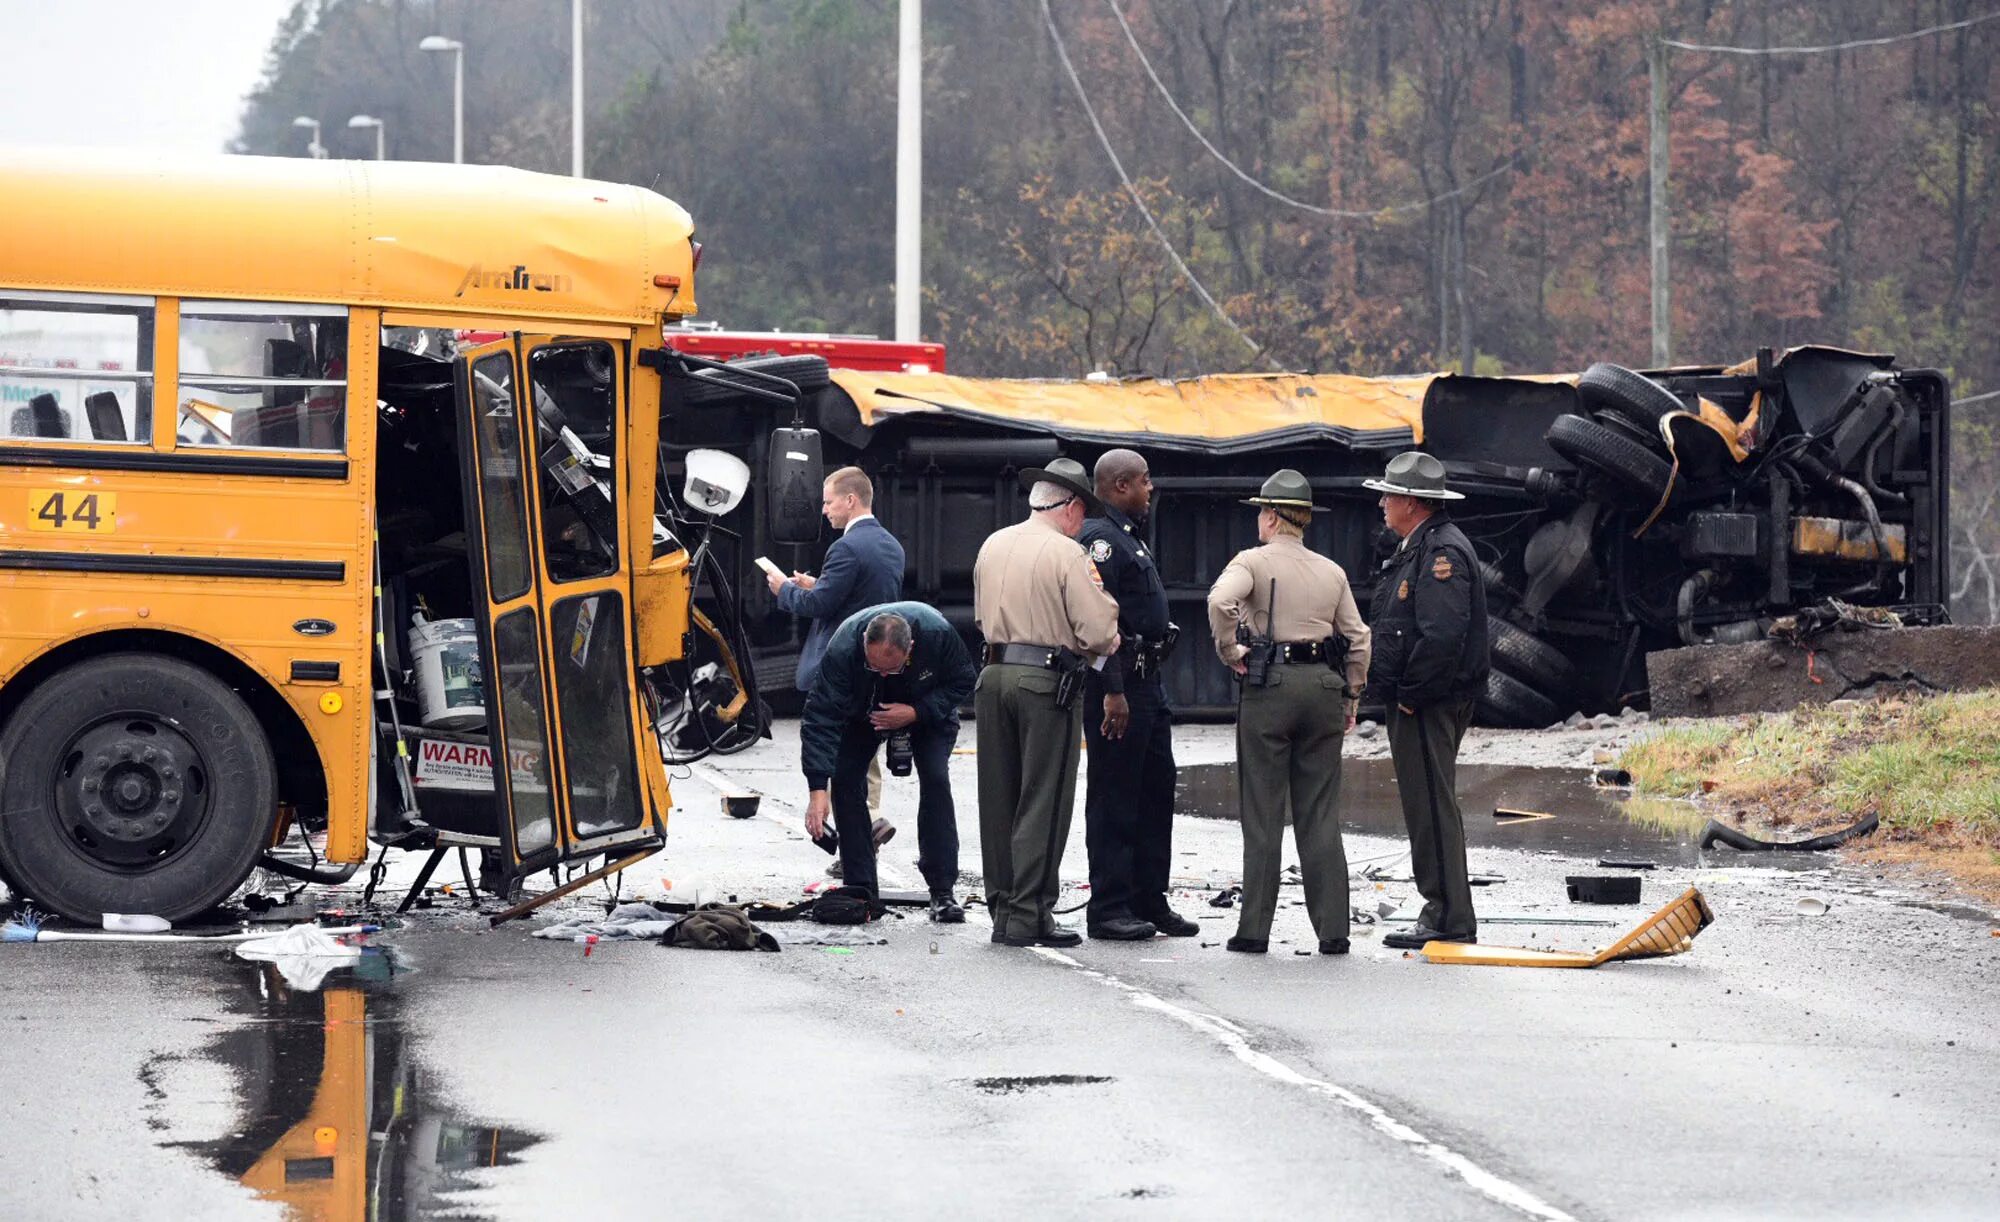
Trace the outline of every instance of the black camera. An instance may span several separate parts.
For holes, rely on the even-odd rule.
[[[900,777],[910,775],[913,769],[914,755],[913,738],[909,729],[905,728],[889,732],[886,739],[886,767],[891,774]]]

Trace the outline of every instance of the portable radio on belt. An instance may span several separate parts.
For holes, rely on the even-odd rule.
[[[1239,622],[1235,633],[1237,643],[1245,647],[1246,653],[1241,660],[1244,667],[1243,681],[1246,685],[1260,687],[1267,685],[1270,669],[1277,651],[1277,645],[1269,630],[1275,619],[1275,577],[1268,588],[1266,632],[1254,635],[1246,623]]]

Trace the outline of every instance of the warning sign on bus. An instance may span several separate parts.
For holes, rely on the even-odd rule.
[[[415,781],[417,786],[445,790],[489,792],[493,789],[492,753],[485,744],[423,739],[418,745]],[[537,778],[541,770],[540,752],[516,749],[510,752],[510,770],[515,788],[541,788]]]

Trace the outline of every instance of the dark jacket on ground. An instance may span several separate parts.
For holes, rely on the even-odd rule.
[[[800,655],[794,683],[799,691],[809,690],[833,632],[841,623],[859,609],[899,600],[906,561],[902,546],[880,521],[871,517],[858,522],[830,545],[811,591],[789,583],[779,589],[777,600],[780,609],[812,620]]]
[[[1377,699],[1413,709],[1480,698],[1484,693],[1490,664],[1485,587],[1471,545],[1464,533],[1440,510],[1422,523],[1379,571],[1369,616],[1374,644],[1367,689]]]
[[[850,720],[864,717],[876,704],[907,703],[917,709],[918,725],[957,722],[959,708],[971,697],[979,671],[957,630],[935,609],[918,602],[897,602],[863,608],[835,628],[809,692],[801,722],[802,767],[810,789],[826,788],[833,774],[843,728]],[[898,614],[911,624],[913,645],[906,667],[900,675],[882,676],[867,668],[862,638],[868,620],[882,613]]]

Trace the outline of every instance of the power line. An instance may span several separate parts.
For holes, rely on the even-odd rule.
[[[1951,406],[1956,407],[1977,403],[1993,399],[2000,398],[2000,390],[1996,390],[1952,400]]]
[[[1661,40],[1665,45],[1679,50],[1752,56],[1770,55],[1813,54],[1894,44],[1974,26],[2000,17],[2000,10],[1977,17],[1902,34],[1817,46],[1783,46],[1758,48],[1723,45],[1695,44],[1668,39]]]
[[[1104,151],[1127,193],[1154,236],[1182,276],[1206,305],[1236,337],[1252,350],[1253,356],[1264,360],[1274,368],[1282,368],[1268,353],[1265,347],[1254,340],[1232,319],[1191,270],[1168,239],[1127,173],[1104,129],[1070,58],[1051,11],[1048,0],[1040,0],[1041,15],[1053,41],[1062,65]]]
[[[1246,172],[1207,138],[1180,106],[1158,75],[1115,0],[1105,0],[1150,80],[1168,106],[1206,151],[1246,184],[1270,198],[1298,209],[1333,219],[1372,220],[1390,214],[1428,209],[1436,204],[1466,193],[1516,167],[1519,157],[1510,157],[1505,163],[1457,188],[1426,199],[1367,210],[1334,209],[1299,200],[1269,186]]]

